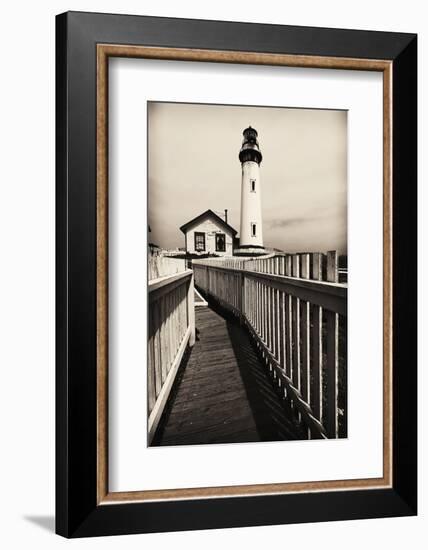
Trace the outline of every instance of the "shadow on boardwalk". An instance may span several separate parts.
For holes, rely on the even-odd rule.
[[[234,443],[305,439],[305,435],[294,419],[292,414],[275,390],[265,367],[261,362],[246,331],[235,318],[211,304],[207,307],[196,308],[196,322],[197,338],[194,348],[184,356],[176,381],[153,442],[151,446],[168,445],[184,445],[218,443]]]

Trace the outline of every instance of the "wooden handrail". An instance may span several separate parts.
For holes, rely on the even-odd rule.
[[[148,289],[149,293],[171,284],[184,278],[187,278],[193,274],[193,270],[187,269],[179,273],[168,275],[155,279],[150,280],[148,284]]]
[[[346,435],[346,422],[339,422],[339,415],[345,414],[346,405],[339,408],[339,367],[345,360],[341,347],[346,340],[347,284],[338,283],[338,265],[336,252],[329,252],[326,256],[322,254],[283,254],[257,259],[194,261],[193,266],[197,287],[234,313],[248,329],[263,359],[269,367],[275,382],[289,401],[297,416],[308,428],[308,438],[334,438]]]
[[[148,369],[148,437],[149,445],[154,435],[171,390],[182,358],[187,346],[192,347],[195,341],[194,284],[193,270],[186,270],[181,272],[151,280],[148,285],[149,307]]]
[[[298,298],[312,303],[339,314],[347,316],[347,284],[313,280],[255,271],[229,267],[211,266],[205,266],[211,270],[234,272],[241,274],[249,278],[263,280],[273,288],[285,292]],[[195,265],[196,269],[202,265]]]

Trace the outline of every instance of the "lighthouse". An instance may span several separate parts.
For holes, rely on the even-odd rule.
[[[263,244],[263,237],[261,203],[260,164],[262,160],[262,156],[259,145],[257,131],[250,126],[243,131],[243,140],[239,155],[242,169],[241,186],[241,207],[240,230],[240,246],[235,251],[235,255],[252,256],[261,255],[266,253]]]

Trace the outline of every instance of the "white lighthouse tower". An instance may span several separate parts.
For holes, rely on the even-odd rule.
[[[236,255],[251,256],[266,254],[263,244],[263,237],[261,203],[260,166],[262,159],[262,155],[259,147],[257,131],[250,126],[243,131],[244,139],[239,153],[239,157],[242,167],[241,200],[240,237],[240,247],[234,250]]]

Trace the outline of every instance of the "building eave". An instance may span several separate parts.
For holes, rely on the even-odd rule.
[[[185,235],[192,226],[196,225],[200,222],[206,218],[211,217],[220,225],[224,228],[230,231],[234,238],[238,232],[234,228],[223,220],[223,219],[210,209],[209,209],[204,212],[180,227],[180,229]]]

